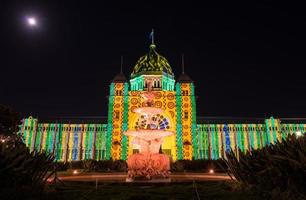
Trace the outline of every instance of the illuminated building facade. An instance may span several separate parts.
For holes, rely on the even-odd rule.
[[[163,140],[162,151],[171,156],[172,160],[193,159],[220,159],[231,149],[237,153],[239,149],[244,152],[280,141],[289,134],[304,134],[306,130],[306,120],[300,119],[276,119],[272,117],[267,119],[209,118],[197,117],[194,83],[187,74],[183,72],[176,81],[171,67],[167,59],[157,53],[155,44],[151,43],[147,54],[141,57],[137,62],[131,75],[131,79],[127,80],[122,72],[115,76],[110,85],[108,112],[107,118],[59,119],[40,121],[32,117],[24,118],[19,131],[30,150],[46,151],[54,154],[58,161],[68,161],[92,159],[98,160],[119,159],[126,160],[128,156],[138,151],[137,145],[133,144],[132,140],[123,134],[126,130],[146,128],[145,124],[146,117],[137,115],[133,112],[134,108],[144,106],[144,99],[140,96],[147,88],[147,82],[151,81],[155,95],[154,106],[166,110],[161,114],[156,115],[151,118],[158,122],[158,128],[170,130],[176,133]]]

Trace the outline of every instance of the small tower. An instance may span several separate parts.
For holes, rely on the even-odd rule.
[[[108,109],[108,122],[107,135],[106,158],[116,160],[122,159],[126,159],[126,152],[127,152],[126,148],[127,138],[122,133],[127,130],[128,100],[128,83],[126,78],[122,71],[123,59],[121,56],[121,68],[120,73],[115,76],[110,85],[110,91]]]
[[[194,89],[194,85],[192,80],[185,72],[184,59],[184,55],[182,55],[182,73],[179,77],[176,84],[177,120],[177,151],[178,159],[183,159],[190,160],[197,157],[196,141],[195,136],[196,138],[196,106]]]

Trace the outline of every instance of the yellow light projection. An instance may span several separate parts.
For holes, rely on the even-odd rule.
[[[164,109],[161,118],[167,118],[169,122],[169,127],[166,129],[171,131],[176,132],[176,100],[174,91],[154,91],[155,96],[154,103],[154,107],[156,107]],[[134,109],[139,107],[144,106],[144,101],[141,96],[143,92],[141,91],[129,91],[129,112],[128,125],[128,129],[131,130],[135,129],[135,127],[139,118],[137,114],[133,112]],[[176,138],[175,134],[165,138],[163,142],[162,147],[163,152],[171,156],[173,160],[177,160]],[[128,156],[129,155],[133,154],[133,149],[138,149],[132,142],[131,138],[129,138]]]
[[[121,150],[122,150],[121,146],[122,134],[122,130],[123,110],[124,107],[123,104],[124,101],[123,96],[124,83],[115,83],[115,95],[114,99],[113,118],[113,122],[112,127],[113,125],[112,136],[111,155],[112,159],[117,160],[119,160],[121,157]]]
[[[192,109],[191,104],[191,91],[190,84],[188,83],[182,83],[181,85],[182,99],[182,131],[183,151],[183,159],[190,160],[192,159],[193,152],[192,143],[191,122],[191,118],[192,116],[191,109]]]

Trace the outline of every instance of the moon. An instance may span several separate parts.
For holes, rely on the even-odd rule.
[[[37,25],[37,21],[35,17],[28,17],[27,20],[28,25],[31,26],[36,26]]]

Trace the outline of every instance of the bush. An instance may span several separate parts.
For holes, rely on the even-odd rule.
[[[54,164],[53,162],[54,168],[56,168],[57,171],[67,171],[67,170],[69,167],[69,163],[65,162],[67,163],[63,162],[55,162]]]
[[[171,166],[171,171],[174,172],[182,172],[186,169],[184,169],[184,165],[183,162],[179,161],[178,161],[171,163],[171,164],[170,168]]]
[[[48,178],[54,173],[53,166],[54,157],[46,152],[37,152],[35,151],[30,153],[29,150],[19,137],[15,139],[0,143],[0,185],[1,189],[8,188],[14,192],[17,191],[22,191],[25,189],[33,192],[42,191]]]
[[[69,161],[71,162],[67,162],[69,163],[68,166],[70,169],[84,169],[84,163],[83,162],[85,161]]]
[[[126,161],[122,160],[115,160],[117,161],[113,161],[111,166],[111,170],[123,172],[126,172],[127,170],[127,165]]]
[[[254,150],[245,154],[239,151],[239,160],[232,151],[227,154],[227,160],[224,160],[229,168],[230,175],[233,175],[238,183],[244,188],[248,188],[264,198],[296,199],[305,198],[306,162],[306,136],[298,138],[292,135],[280,143],[276,143],[275,145],[270,145],[258,150]]]
[[[126,161],[122,160],[114,160],[116,161],[110,160],[102,160],[98,161],[94,160],[85,160],[83,161],[73,161],[68,163],[68,169],[84,169],[84,171],[89,172],[108,172],[113,171],[122,172],[126,172],[127,170],[127,166]]]
[[[223,160],[178,160],[178,161],[171,163],[171,171],[173,172],[192,171],[208,172],[211,168],[212,169],[217,172],[221,172],[225,173],[226,171],[226,166]]]

